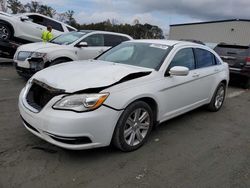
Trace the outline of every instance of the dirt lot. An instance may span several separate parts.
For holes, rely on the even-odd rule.
[[[0,188],[16,187],[20,188],[35,187],[114,187],[179,187],[187,188],[202,187],[214,187],[218,188],[227,187],[250,187],[250,91],[233,87],[229,88],[227,100],[221,111],[214,113],[208,112],[202,108],[189,113],[160,125],[152,134],[145,146],[135,152],[123,153],[111,147],[82,151],[68,151],[49,144],[34,136],[24,128],[20,120],[17,105],[18,94],[25,83],[15,72],[13,67],[0,67]]]

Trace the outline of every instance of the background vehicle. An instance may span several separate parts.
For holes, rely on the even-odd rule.
[[[73,31],[77,30],[76,29],[64,23],[58,21],[49,17],[36,13],[27,13],[12,15],[14,14],[9,14],[2,12],[0,12],[0,40],[20,40],[32,42],[37,42],[42,41],[41,39],[41,35],[42,31],[46,29],[47,25],[51,25],[53,29],[52,33],[53,31],[54,36],[57,36],[65,32]]]
[[[39,43],[27,44],[19,47],[14,57],[14,59],[17,71],[20,75],[25,77],[29,77],[38,71],[49,66],[55,65],[61,63],[70,61],[91,59],[96,57],[108,49],[117,45],[124,41],[133,39],[127,35],[119,33],[108,32],[102,31],[94,31],[82,30],[82,31],[66,33],[59,36],[47,43],[41,42]]]
[[[248,46],[233,45],[229,44],[221,43],[216,46],[214,50],[218,53],[223,60],[229,64],[230,73],[232,79],[240,79],[241,83],[240,83],[243,87],[244,88],[249,88],[250,86],[250,47]]]
[[[64,148],[77,150],[105,146],[111,143],[123,151],[131,151],[137,149],[145,143],[154,125],[162,122],[206,104],[210,111],[218,111],[222,107],[229,78],[229,72],[228,67],[213,50],[203,45],[187,42],[160,40],[136,40],[124,42],[101,55],[94,60],[81,61],[59,65],[47,68],[35,74],[20,93],[19,102],[19,109],[25,127],[35,135],[51,143]]]

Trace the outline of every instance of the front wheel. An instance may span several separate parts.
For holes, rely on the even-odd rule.
[[[142,101],[137,101],[128,106],[123,113],[120,118],[118,122],[114,133],[112,143],[118,148],[123,151],[132,151],[137,149],[143,145],[146,141],[152,129],[153,125],[153,114],[152,110],[147,103],[146,103]]]
[[[220,110],[220,107],[221,108],[223,104],[225,99],[226,89],[226,85],[224,83],[220,83],[217,88],[210,103],[208,105],[208,110],[209,110],[213,112],[217,112],[216,111]]]
[[[0,40],[7,40],[11,39],[12,35],[12,33],[10,29],[7,25],[0,23]]]

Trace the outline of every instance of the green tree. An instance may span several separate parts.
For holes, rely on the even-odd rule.
[[[41,14],[51,17],[53,17],[56,13],[56,12],[52,7],[45,5],[40,5],[38,12]]]
[[[11,10],[13,14],[21,13],[25,12],[25,10],[23,4],[18,0],[8,0],[7,3],[8,4],[7,7]]]
[[[39,13],[40,8],[41,6],[39,2],[35,1],[31,1],[31,2],[26,4],[25,7],[27,10],[27,12],[38,13]]]
[[[64,14],[66,15],[66,19],[67,19],[66,23],[76,28],[80,27],[79,26],[79,25],[76,21],[74,17],[75,12],[73,10],[69,10]]]

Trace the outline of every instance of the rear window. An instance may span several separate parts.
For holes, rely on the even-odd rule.
[[[249,47],[247,46],[230,45],[218,45],[214,50],[221,56],[231,56],[236,57],[243,58],[248,56]]]

